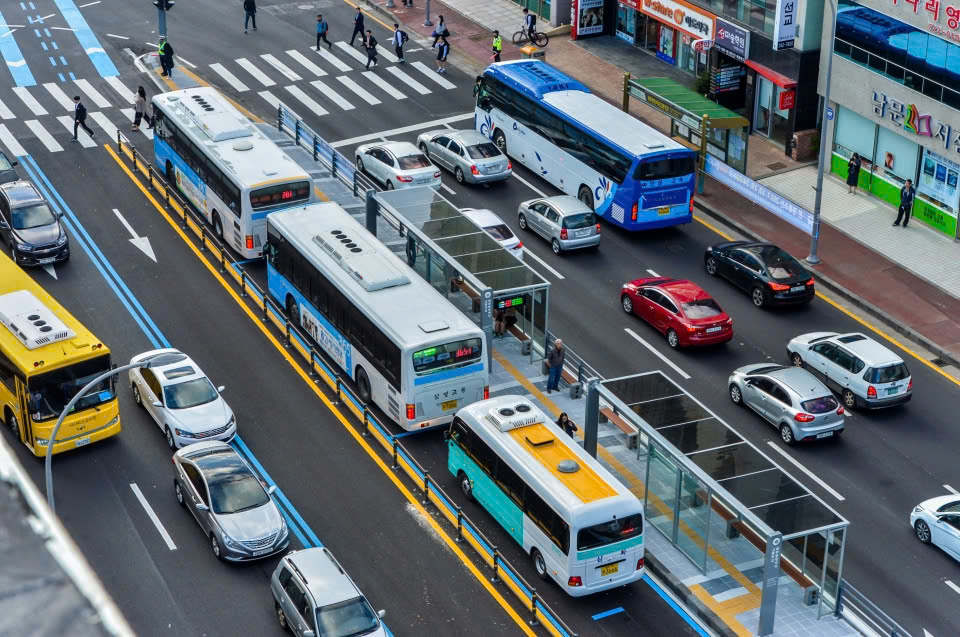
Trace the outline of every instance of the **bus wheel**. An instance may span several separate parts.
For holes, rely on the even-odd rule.
[[[465,496],[468,500],[473,501],[474,497],[472,491],[472,484],[468,476],[461,470],[458,475],[458,479],[461,489]]]
[[[496,145],[501,151],[505,155],[507,155],[507,144],[504,133],[498,130],[494,135],[493,140]]]
[[[19,425],[16,416],[12,412],[8,414],[7,423],[8,428],[10,429],[15,440],[20,440],[20,434]]]
[[[362,367],[358,367],[357,370],[356,376],[359,394],[361,399],[364,403],[369,403],[371,398],[371,388],[369,379],[365,371]]]
[[[296,302],[292,296],[288,296],[286,300],[286,307],[285,307],[287,315],[290,321],[294,323],[299,325],[299,310],[298,306]]]
[[[534,548],[531,551],[531,558],[537,575],[543,580],[548,580],[548,575],[547,568],[543,557],[541,553],[538,549]]]
[[[592,210],[594,210],[594,197],[589,187],[582,185],[579,190],[578,195],[578,199],[588,207]]]
[[[222,243],[224,239],[222,222],[218,212],[214,211],[213,214],[212,223],[215,236],[216,236]]]

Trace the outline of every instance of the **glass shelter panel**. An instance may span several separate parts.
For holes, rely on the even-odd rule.
[[[652,445],[647,466],[647,480],[646,519],[672,541],[674,538],[679,476],[678,468],[671,460],[657,445]]]

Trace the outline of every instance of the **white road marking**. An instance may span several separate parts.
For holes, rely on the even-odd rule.
[[[943,487],[947,490],[956,495],[960,495],[960,492],[959,492],[951,486],[947,484],[944,484]]]
[[[780,455],[804,473],[832,495],[840,501],[845,501],[844,497],[818,477],[812,472],[779,447],[774,441],[768,441],[767,444]]]
[[[924,633],[924,637],[933,637],[933,635],[928,631],[925,628],[923,629]]]
[[[357,84],[353,79],[348,76],[338,76],[336,79],[370,105],[376,105],[381,103],[381,101]]]
[[[110,108],[110,103],[97,89],[92,86],[88,80],[82,79],[74,80],[74,82],[78,88],[99,108]]]
[[[388,40],[389,44],[383,45],[378,46],[377,51],[377,55],[381,56],[391,63],[398,63],[399,61],[395,54],[388,50],[393,48],[393,43]]]
[[[46,147],[49,152],[58,152],[64,149],[43,126],[36,120],[26,120],[25,123],[35,135]],[[71,125],[71,136],[72,134],[72,123]]]
[[[129,40],[130,38],[126,36],[116,35],[117,34],[106,33],[105,35],[109,37],[125,40]]]
[[[261,58],[276,69],[288,79],[291,81],[298,81],[302,79],[302,77],[296,73],[273,55],[271,54],[261,54]]]
[[[355,107],[349,102],[333,91],[325,84],[319,80],[315,80],[310,83],[327,98],[334,102],[344,110],[351,110]]]
[[[139,236],[129,223],[115,207],[112,210],[131,236],[130,242],[141,251],[149,258],[156,263],[157,261],[153,250],[148,238]]]
[[[73,101],[60,87],[60,86],[54,83],[44,83],[43,86],[51,95],[55,100],[63,106],[66,111],[73,111],[75,108]]]
[[[104,78],[111,86],[128,104],[135,104],[135,94],[124,85],[117,76],[110,76],[105,78]]]
[[[300,89],[299,87],[292,85],[284,88],[295,97],[315,114],[319,116],[323,116],[328,114],[328,111]]]
[[[238,92],[244,92],[249,90],[249,87],[241,81],[221,64],[220,63],[210,64],[210,68],[218,74]]]
[[[447,80],[439,73],[428,68],[426,65],[419,61],[414,61],[411,65],[443,88],[448,89],[454,89],[455,85]]]
[[[538,263],[538,264],[551,273],[558,279],[563,280],[565,277],[524,245],[523,252],[526,258],[528,256]]]
[[[395,67],[387,67],[387,71],[389,72],[423,96],[432,92],[427,88],[399,69]]]
[[[48,113],[30,93],[25,87],[12,87],[12,90],[31,111],[35,115],[46,115]]]
[[[15,117],[14,113],[0,100],[0,118],[5,119],[14,119]]]
[[[304,67],[316,76],[320,77],[328,75],[324,70],[306,58],[303,54],[296,50],[288,50],[286,53]]]
[[[28,155],[26,151],[16,140],[4,124],[0,124],[0,140],[12,156],[21,156]]]
[[[178,56],[175,56],[179,61],[195,69],[197,68],[197,65],[177,55]]]
[[[416,48],[412,48],[408,49],[407,48],[405,52],[408,53],[421,51],[424,49],[419,47],[418,47]]]
[[[272,79],[255,66],[246,58],[239,58],[234,61],[243,68],[263,85],[268,87],[276,84]]]
[[[531,183],[522,177],[517,174],[516,172],[512,172],[512,176],[528,187],[531,190],[536,193],[541,197],[546,198],[548,195],[536,187]]]
[[[149,140],[153,140],[153,131],[146,126],[147,123],[145,119],[141,121],[140,132],[146,136]],[[119,109],[128,119],[131,124],[134,121],[135,113],[134,109],[129,108]]]
[[[316,54],[322,57],[322,58],[340,71],[347,72],[351,70],[349,66],[345,64],[331,52],[321,47],[319,50],[315,50],[313,46],[308,48],[315,51]]]
[[[78,128],[78,141],[83,148],[89,148],[98,145],[80,128]],[[72,137],[74,121],[73,117],[67,115],[63,115],[56,118],[66,129]]]
[[[655,277],[659,277],[659,275],[654,271],[650,269],[645,270],[652,276]]]
[[[272,106],[275,110],[279,108],[280,100],[269,91],[264,90],[257,93]]]
[[[361,53],[353,47],[352,47],[347,43],[343,41],[338,41],[333,44],[356,60],[361,64],[366,65],[367,63],[367,57],[365,53]]]
[[[439,127],[449,122],[457,122],[469,119],[473,119],[475,113],[471,112],[465,114],[452,116],[448,117],[421,123],[378,132],[355,137],[342,140],[332,143],[331,146],[336,148],[391,136],[427,129]]]
[[[361,74],[392,97],[399,100],[402,99],[406,99],[406,96],[391,85],[378,75],[370,71],[365,71]]]
[[[625,328],[625,332],[644,346],[655,355],[668,365],[682,377],[688,380],[692,378],[674,363],[648,343],[630,328]]]
[[[75,29],[67,27],[48,27],[52,30],[71,31],[71,32],[75,31]]]
[[[451,189],[450,187],[445,184],[441,182],[441,188],[451,194],[451,196],[455,196],[456,192]]]
[[[58,276],[56,272],[55,268],[53,264],[47,264],[42,266],[45,271],[53,278],[58,281]]]
[[[112,143],[116,142],[118,134],[118,129],[107,117],[103,112],[91,112],[90,115],[93,119],[106,133]]]
[[[78,6],[78,8],[85,8],[94,5],[99,4],[101,0],[94,0],[94,1],[84,4]]]
[[[177,548],[169,534],[150,505],[145,498],[136,483],[130,483],[130,487],[145,510],[148,516],[155,526],[166,544],[169,550],[173,551]]]
[[[949,580],[945,580],[945,584],[949,587],[955,592],[959,594],[960,594],[960,587],[956,584]]]

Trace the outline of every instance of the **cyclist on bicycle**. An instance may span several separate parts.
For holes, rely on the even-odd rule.
[[[536,23],[536,15],[530,13],[528,8],[524,8],[523,11],[524,16],[523,27],[523,31],[528,37],[531,43],[535,43]]]

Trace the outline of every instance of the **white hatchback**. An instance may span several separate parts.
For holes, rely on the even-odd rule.
[[[175,349],[160,349],[146,352],[132,358],[130,363],[162,358],[162,362],[156,362],[149,368],[134,368],[129,371],[129,380],[135,402],[146,410],[164,433],[170,448],[175,450],[193,443],[208,440],[230,441],[236,435],[236,421],[234,413],[220,395],[224,387],[215,387],[190,357]]]
[[[498,241],[500,245],[522,261],[523,257],[523,244],[502,219],[490,210],[486,209],[463,208],[460,211],[464,216],[472,221],[494,239]]]

